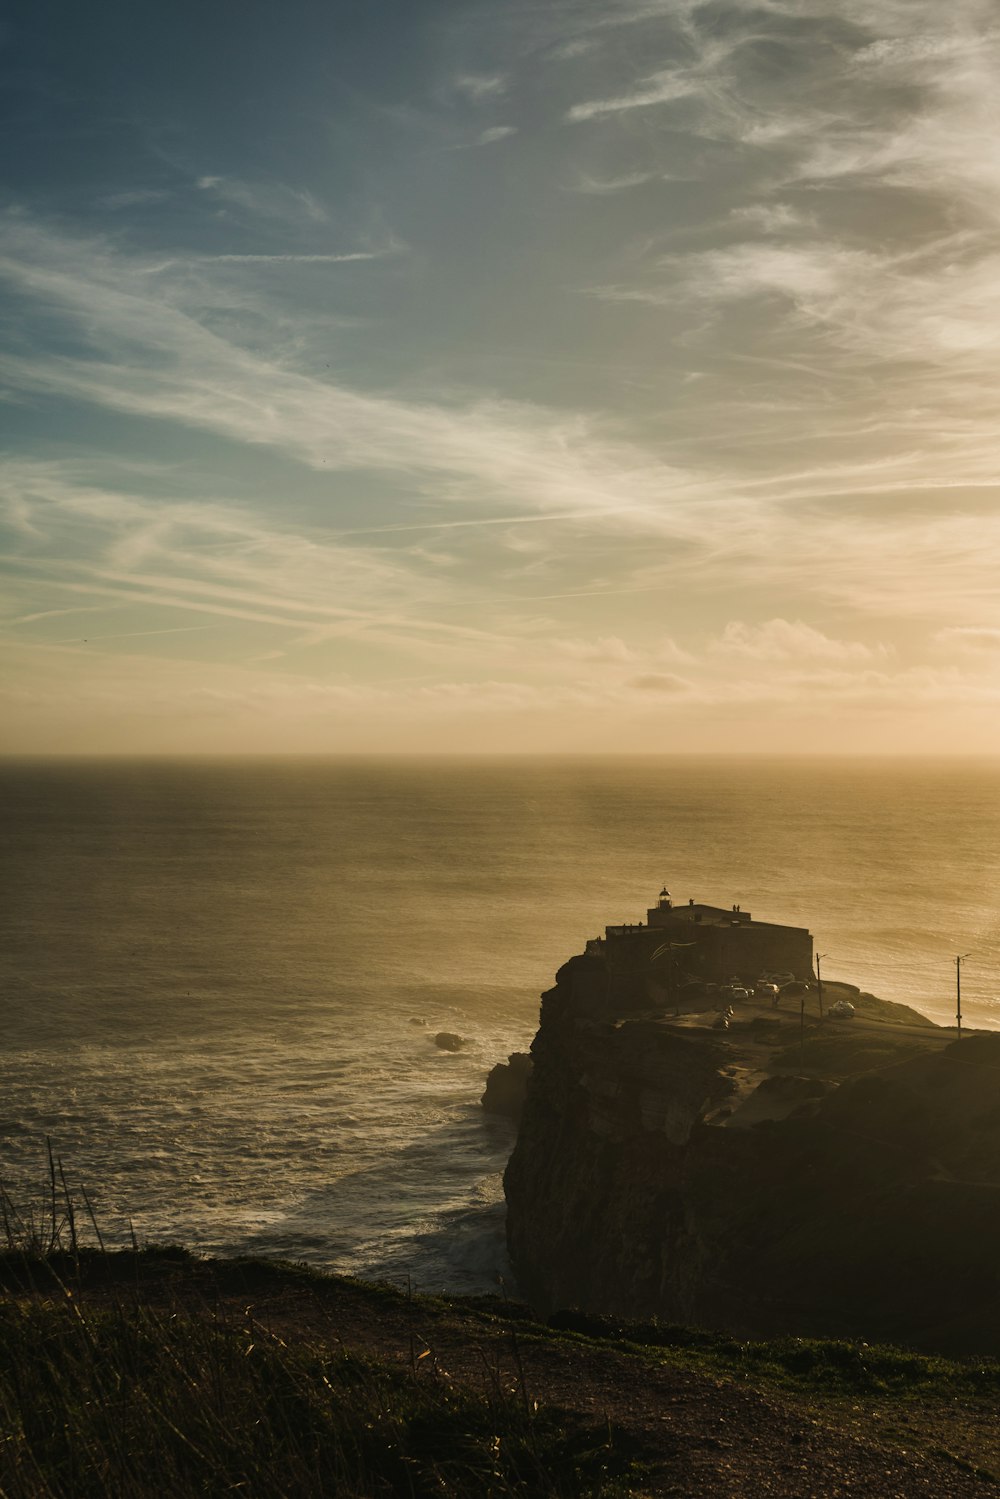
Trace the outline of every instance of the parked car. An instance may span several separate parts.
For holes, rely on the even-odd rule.
[[[828,1014],[833,1018],[851,1018],[855,1013],[855,1008],[849,1001],[841,999],[835,1002],[830,1008]]]
[[[753,993],[756,998],[773,1000],[777,998],[779,991],[778,986],[774,983],[769,981],[761,980],[755,984]]]

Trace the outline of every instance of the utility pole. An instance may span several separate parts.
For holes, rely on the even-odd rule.
[[[815,959],[816,967],[819,1014],[821,1021],[823,1018],[823,993],[821,973],[821,961],[825,959],[828,955],[824,954],[817,954]]]
[[[971,955],[970,952],[962,955],[957,955],[955,959],[956,975],[956,1014],[958,1035],[961,1039],[962,1022],[961,1003],[961,965],[965,958]]]

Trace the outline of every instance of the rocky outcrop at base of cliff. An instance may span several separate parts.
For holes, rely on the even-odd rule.
[[[716,1029],[713,1014],[608,1014],[600,955],[586,955],[565,965],[543,1003],[526,1106],[505,1179],[510,1253],[524,1292],[543,1312],[571,1306],[594,1312],[723,1328],[740,1335],[851,1335],[954,1349],[1000,1349],[1000,1036],[977,1034],[957,1042],[902,1007],[887,1019],[874,1000],[867,1017],[842,1023],[800,1010],[777,1018],[742,1006],[726,1030]]]
[[[529,1053],[515,1052],[510,1054],[506,1063],[497,1063],[488,1074],[485,1090],[481,1099],[481,1105],[485,1111],[518,1121],[522,1114],[526,1098],[528,1082],[533,1068],[532,1058]]]

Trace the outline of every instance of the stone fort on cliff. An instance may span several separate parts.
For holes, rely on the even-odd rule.
[[[767,974],[790,974],[803,981],[813,977],[813,938],[807,929],[753,920],[751,914],[737,906],[722,908],[691,901],[676,906],[667,890],[662,889],[656,905],[647,911],[647,922],[606,926],[604,937],[587,943],[587,954],[603,958],[611,989],[635,990],[637,983],[653,998],[661,998],[681,984],[695,980],[718,983],[737,979],[750,983]]]

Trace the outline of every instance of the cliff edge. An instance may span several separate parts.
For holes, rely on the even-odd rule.
[[[707,1326],[743,1336],[853,1336],[956,1351],[1000,1349],[1000,1034],[972,1033],[959,1040],[906,1006],[887,1004],[846,985],[800,983],[777,1003],[741,998],[728,1018],[715,992],[680,993],[671,1011],[650,1004],[648,984],[628,994],[609,980],[607,953],[594,943],[559,970],[555,987],[544,995],[525,1108],[505,1179],[510,1254],[525,1295],[544,1313],[570,1307],[607,1316]],[[831,1005],[849,998],[854,1014],[832,1019]]]

